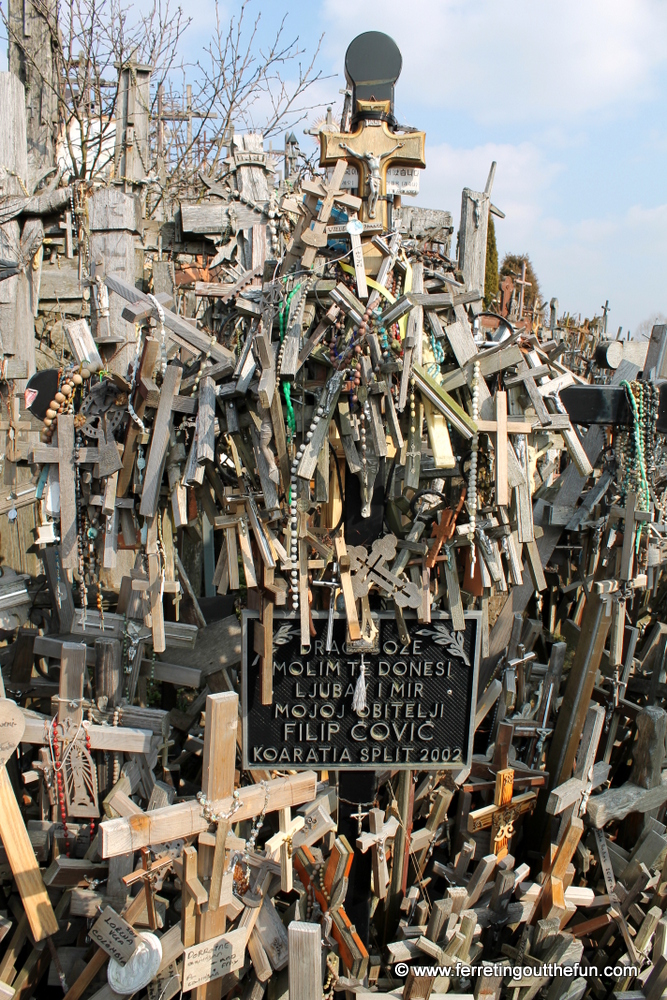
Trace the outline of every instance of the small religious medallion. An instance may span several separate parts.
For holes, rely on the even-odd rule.
[[[110,959],[107,974],[108,982],[114,992],[123,995],[131,995],[147,987],[156,975],[162,960],[162,948],[159,937],[149,932],[140,933],[138,944],[131,958],[123,965],[114,959]]]

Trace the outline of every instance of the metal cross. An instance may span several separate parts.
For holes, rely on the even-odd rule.
[[[333,642],[333,628],[336,606],[336,597],[341,585],[338,562],[333,561],[332,580],[314,580],[313,585],[328,588],[330,592],[327,628],[326,651],[331,653]]]

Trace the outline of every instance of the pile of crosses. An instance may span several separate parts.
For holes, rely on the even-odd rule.
[[[328,122],[320,133],[322,174],[283,195],[266,245],[276,250],[230,281],[195,282],[194,294],[208,302],[200,325],[111,272],[97,276],[97,303],[131,323],[137,335],[126,372],[111,372],[84,318],[66,326],[71,361],[28,380],[22,421],[42,421],[42,441],[31,450],[34,481],[0,500],[11,527],[19,505],[39,504],[42,582],[6,570],[0,581],[0,611],[22,622],[1,651],[0,863],[0,996],[203,998],[331,1000],[336,993],[417,998],[448,992],[460,997],[660,1000],[667,985],[667,767],[667,638],[664,565],[667,476],[662,378],[667,374],[667,330],[656,325],[641,359],[622,342],[601,342],[595,358],[609,385],[592,385],[559,361],[565,346],[556,333],[483,310],[484,268],[494,166],[483,192],[464,190],[457,259],[450,258],[449,233],[416,221],[401,204],[400,183],[424,165],[424,133],[397,126],[392,109],[401,56],[388,36],[370,33],[353,41],[345,58],[349,87],[339,131]],[[219,596],[233,595],[239,613],[205,617],[184,553],[201,526],[206,572]],[[40,600],[42,628],[30,627]]]

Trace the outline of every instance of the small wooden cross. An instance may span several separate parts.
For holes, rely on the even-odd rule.
[[[450,540],[453,536],[457,519],[462,509],[466,493],[465,489],[463,489],[459,501],[455,510],[447,509],[442,511],[440,523],[434,522],[431,531],[431,537],[435,538],[435,542],[430,549],[425,561],[426,565],[429,569],[433,569],[435,565],[441,549],[444,544]]]
[[[278,810],[279,818],[279,832],[267,840],[265,847],[268,856],[274,858],[279,856],[281,867],[281,890],[289,893],[293,887],[292,842],[293,836],[304,827],[305,819],[300,815],[292,820],[290,807]]]
[[[310,891],[323,913],[331,912],[332,917],[331,935],[338,944],[341,961],[352,976],[363,978],[368,964],[368,952],[344,908],[344,902],[347,891],[348,879],[354,855],[350,846],[345,837],[341,836],[336,839],[321,880],[317,876],[318,866],[315,858],[308,847],[300,847],[295,854],[294,863],[297,875],[304,887]]]
[[[389,880],[386,846],[387,841],[394,838],[399,826],[399,820],[393,815],[385,822],[383,809],[371,809],[369,815],[370,833],[361,833],[356,842],[357,847],[364,853],[371,847],[374,885],[374,894],[380,899],[386,898]]]
[[[538,794],[532,791],[513,797],[514,768],[503,768],[497,772],[494,799],[494,804],[470,812],[468,819],[468,831],[473,833],[491,826],[491,846],[495,855],[500,859],[508,855],[509,843],[514,832],[514,822],[519,816],[533,811]]]
[[[526,263],[525,259],[522,263],[521,278],[516,278],[514,283],[520,287],[519,293],[518,314],[519,321],[523,316],[525,287],[531,287],[531,282],[526,280]]]
[[[326,246],[327,240],[326,227],[336,202],[349,210],[358,211],[362,203],[361,199],[344,191],[340,187],[347,165],[346,159],[339,159],[335,166],[332,178],[327,182],[319,179],[304,182],[302,186],[305,196],[303,203],[297,203],[294,207],[301,215],[280,272],[285,274],[300,255],[303,268],[311,268],[318,250]]]
[[[158,878],[166,874],[166,870],[173,864],[173,858],[166,857],[150,863],[150,848],[141,848],[141,855],[142,867],[123,877],[122,881],[128,887],[138,881],[143,882],[148,923],[152,931],[158,928],[153,891]]]

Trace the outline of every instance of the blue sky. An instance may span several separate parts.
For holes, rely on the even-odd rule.
[[[667,309],[667,172],[663,166],[667,149],[667,4],[662,0],[541,0],[340,0],[251,0],[250,12],[262,13],[263,32],[269,33],[287,12],[287,34],[296,35],[310,52],[324,33],[319,66],[333,78],[317,83],[313,98],[324,103],[340,100],[345,49],[355,34],[375,28],[393,35],[403,53],[403,71],[395,89],[398,119],[427,131],[426,163],[417,204],[451,210],[458,226],[462,187],[483,188],[492,159],[498,162],[493,200],[508,216],[497,224],[499,252],[529,252],[546,298],[558,297],[561,311],[592,316],[608,297],[610,303],[609,330],[637,331],[642,322]],[[193,62],[209,39],[215,16],[215,0],[199,0],[196,7],[183,3],[186,12],[195,18],[184,39],[185,57]],[[222,19],[239,10],[237,0],[219,3]],[[311,149],[312,138],[298,134],[303,147]]]

